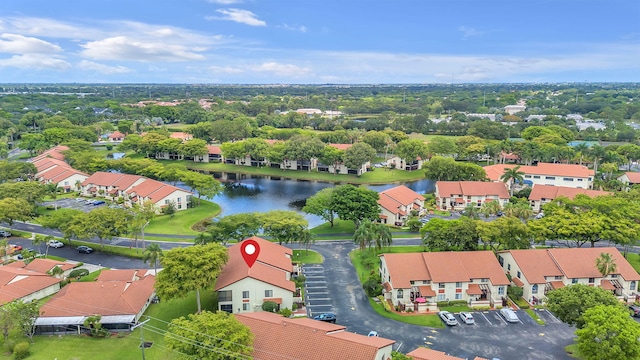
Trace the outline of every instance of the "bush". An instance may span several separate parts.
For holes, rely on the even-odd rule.
[[[515,298],[519,298],[523,296],[523,289],[519,287],[513,286],[508,286],[507,290],[507,294],[511,297]]]
[[[306,277],[303,275],[298,275],[295,279],[294,281],[296,285],[296,287],[301,288],[302,288],[306,280]]]
[[[20,360],[24,359],[30,355],[30,347],[28,342],[22,342],[15,345],[13,353],[15,359]]]
[[[298,308],[298,307],[297,303],[293,303],[292,306],[292,311],[296,311]]]
[[[284,308],[279,311],[279,314],[283,316],[288,318],[289,317],[292,315],[292,310],[291,310],[288,308]]]
[[[262,310],[268,312],[276,312],[278,305],[277,303],[271,301],[267,301],[262,304]]]
[[[70,272],[69,277],[72,278],[80,279],[83,276],[85,276],[89,274],[89,270],[87,269],[75,269]]]
[[[6,349],[8,353],[13,353],[16,344],[15,340],[11,339],[7,339],[4,344]]]
[[[365,291],[369,297],[375,297],[382,294],[382,290],[381,281],[380,277],[376,275],[370,277],[363,283],[363,287]]]
[[[437,302],[437,306],[440,307],[452,306],[461,305],[467,305],[467,301],[463,300],[454,300],[450,301],[443,301]]]

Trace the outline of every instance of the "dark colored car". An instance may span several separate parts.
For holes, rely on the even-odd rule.
[[[630,304],[629,309],[632,313],[632,316],[635,317],[640,317],[640,306],[635,305],[631,305]]]
[[[0,230],[0,236],[5,237],[10,237],[13,235],[8,231],[4,230]]]
[[[78,246],[77,249],[78,252],[81,253],[89,254],[93,252],[93,249],[87,246]]]
[[[314,320],[318,320],[332,323],[336,323],[336,318],[335,314],[329,313],[323,313],[313,317]]]
[[[93,200],[93,205],[100,205],[105,204],[105,201],[103,200],[95,200],[94,202]]]

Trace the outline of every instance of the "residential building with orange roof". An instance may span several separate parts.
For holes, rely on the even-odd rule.
[[[294,359],[317,360],[334,359],[365,360],[390,360],[393,345],[396,341],[380,337],[370,337],[346,331],[346,326],[327,323],[306,318],[285,318],[280,315],[267,312],[254,312],[235,315],[238,320],[249,328],[254,336],[252,358],[263,360],[277,360]]]
[[[66,192],[77,189],[77,185],[87,179],[89,175],[83,172],[73,169],[69,164],[64,161],[64,155],[62,152],[69,149],[67,146],[59,145],[50,149],[35,157],[30,159],[36,168],[35,180],[47,184],[56,184]]]
[[[107,138],[109,142],[119,142],[123,141],[126,135],[117,130],[109,134]]]
[[[54,158],[60,160],[64,160],[65,155],[61,152],[66,151],[70,148],[64,145],[58,145],[45,151],[41,153],[37,156],[31,159],[33,161],[31,162],[39,160],[43,158]]]
[[[52,268],[58,267],[63,270],[63,274],[66,278],[76,265],[70,263],[54,260],[52,259],[36,258],[24,266],[24,269],[38,272],[47,274],[54,269]]]
[[[559,197],[565,197],[572,200],[579,194],[582,194],[593,198],[594,197],[603,196],[612,194],[612,192],[596,190],[592,190],[579,188],[575,188],[560,186],[542,185],[538,184],[533,186],[532,190],[528,198],[531,206],[534,212],[539,212],[542,206],[550,202]]]
[[[223,162],[224,160],[221,149],[219,145],[207,145],[207,154],[205,155],[197,155],[194,157],[194,161],[197,162]]]
[[[532,186],[538,184],[546,185],[563,186],[577,188],[591,189],[593,185],[594,171],[583,165],[571,164],[547,163],[539,163],[534,166],[520,166],[519,171],[524,172],[523,181],[524,185]],[[488,177],[491,181],[499,182],[506,169],[510,169],[519,165],[514,164],[496,164],[483,167]]]
[[[401,254],[380,254],[380,274],[382,281],[384,297],[395,305],[415,311],[434,311],[436,302],[451,300],[464,300],[472,306],[492,306],[506,295],[506,287],[510,283],[492,251],[465,251],[457,252],[411,253]]]
[[[111,281],[73,282],[65,286],[45,304],[40,309],[40,315],[36,321],[36,334],[48,334],[81,333],[84,321],[89,316],[100,315],[103,328],[113,331],[128,331],[139,319],[155,297],[154,283],[156,278],[152,275],[148,275],[138,280],[127,281],[117,280]],[[107,272],[112,270],[103,270]]]
[[[143,177],[138,175],[134,175],[111,172],[98,171],[93,174],[82,183],[82,194],[85,196],[96,196],[116,198],[120,196],[124,196],[125,191],[138,184],[142,183],[146,179]]]
[[[415,159],[411,160],[404,159],[398,156],[392,156],[386,160],[386,166],[395,169],[410,171],[423,169],[422,168],[424,164],[424,160],[419,157]]]
[[[538,304],[544,301],[549,291],[574,284],[583,284],[591,286],[599,286],[610,291],[623,302],[634,302],[639,295],[638,286],[640,276],[629,263],[615,247],[599,247],[595,248],[561,248],[539,249],[513,250],[498,252],[498,261],[504,271],[509,275],[516,286],[522,287],[524,299],[533,304]],[[610,253],[616,264],[616,269],[613,273],[603,277],[596,267],[596,260],[603,253]]]
[[[12,266],[0,266],[0,306],[15,300],[20,300],[27,302],[41,299],[54,294],[60,290],[60,284],[61,280],[43,272],[31,270],[24,268],[25,263],[21,261],[12,263]]]
[[[228,248],[229,260],[222,270],[216,282],[215,289],[218,295],[218,310],[234,313],[240,313],[260,311],[263,303],[269,301],[277,303],[279,307],[292,309],[294,299],[295,285],[292,279],[293,272],[297,272],[291,261],[292,250],[288,248],[257,237],[252,237],[251,239],[257,242],[260,247],[260,251],[257,260],[250,268],[244,260],[241,253],[241,242]]]
[[[114,270],[112,269],[108,271],[102,271],[96,279],[96,281],[136,281],[141,279],[148,275],[153,275],[153,270],[124,269]]]
[[[387,224],[403,225],[414,210],[418,216],[422,215],[424,212],[424,197],[411,189],[403,185],[401,185],[380,192],[378,202],[380,206],[380,219],[382,223]]]
[[[495,201],[502,207],[508,203],[510,196],[505,183],[501,182],[463,181],[437,181],[435,187],[436,205],[443,210],[462,210],[469,205],[474,204],[480,208],[484,202]]]
[[[640,172],[625,172],[625,173],[621,175],[616,179],[619,181],[628,185],[628,186],[632,186],[636,184],[640,184]]]
[[[440,351],[429,349],[425,347],[420,347],[406,354],[407,356],[414,360],[467,360],[467,358],[462,358],[454,356],[448,355],[445,353]],[[487,359],[479,357],[475,357],[474,360],[487,360]]]
[[[359,176],[366,172],[370,165],[369,161],[364,162],[357,168],[350,168],[345,165],[344,162],[340,161],[334,163],[326,164],[322,163],[319,159],[312,159],[312,162],[315,162],[315,166],[319,172],[328,172],[334,174],[353,174]],[[343,152],[346,151],[354,145],[352,144],[347,144],[332,143],[325,145],[334,148]]]
[[[183,142],[189,141],[189,140],[193,139],[193,135],[185,132],[172,132],[169,136],[171,137],[169,138],[179,139]]]

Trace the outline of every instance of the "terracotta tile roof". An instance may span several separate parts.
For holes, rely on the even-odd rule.
[[[127,269],[123,269],[119,270],[103,270],[99,275],[95,281],[136,281],[144,277],[151,272],[147,270]]]
[[[173,132],[170,134],[170,138],[172,138],[184,140],[189,140],[193,138],[193,135],[183,132]]]
[[[586,178],[594,176],[594,171],[583,165],[569,164],[545,163],[539,163],[535,166],[520,166],[519,171],[523,172],[528,175],[542,175],[568,177],[577,177]],[[500,177],[504,174],[504,170],[516,167],[519,165],[511,164],[496,164],[483,167],[486,173],[488,178],[493,181],[501,181]]]
[[[575,198],[576,195],[580,194],[584,194],[590,197],[594,197],[613,194],[612,192],[596,190],[591,190],[579,188],[575,188],[559,186],[546,185],[538,184],[534,184],[528,200],[534,200],[539,201],[543,199],[553,200],[554,199],[561,196],[571,199]]]
[[[73,282],[64,287],[45,304],[40,308],[40,317],[84,316],[88,316],[96,314],[104,316],[115,315],[131,315],[138,314],[155,292],[153,287],[155,280],[154,276],[150,275],[138,281],[129,282],[119,281]]]
[[[118,131],[116,131],[112,133],[108,136],[108,138],[113,139],[117,139],[124,138],[125,135],[122,133]]]
[[[44,171],[37,176],[41,179],[49,181],[53,183],[58,183],[74,175],[82,175],[88,177],[90,176],[85,173],[81,172],[70,167],[59,166],[55,166]]]
[[[624,175],[626,175],[629,180],[630,183],[635,184],[640,183],[640,172],[625,172]]]
[[[515,278],[512,278],[513,283],[520,287],[524,286],[524,283],[517,277],[513,277]]]
[[[235,314],[238,320],[248,327],[254,335],[253,358],[263,360],[289,360],[294,359],[317,360],[335,359],[364,360],[377,360],[376,355],[379,349],[385,348],[393,345],[396,341],[378,337],[369,337],[344,331],[346,327],[305,318],[285,318],[279,315],[265,312]]]
[[[62,152],[70,149],[66,146],[62,145],[59,145],[47,150],[35,157],[30,160],[35,161],[45,158],[52,158],[60,160],[64,160],[64,156]]]
[[[52,168],[58,167],[65,168],[71,168],[69,164],[68,164],[62,160],[60,160],[52,158],[43,158],[38,160],[32,161],[32,162],[36,168],[38,174]]]
[[[83,186],[89,185],[104,186],[108,186],[117,187],[123,190],[127,189],[131,186],[137,181],[144,178],[142,176],[126,174],[106,172],[99,171],[93,174],[82,183]]]
[[[554,281],[550,282],[550,284],[553,289],[557,289],[562,288],[566,285],[561,281]]]
[[[408,207],[409,211],[414,208],[415,202],[424,200],[423,196],[403,185],[400,185],[383,191],[379,193],[378,203],[381,207],[394,214],[407,215],[407,209],[403,210],[400,207]]]
[[[251,268],[248,267],[241,255],[241,244],[236,244],[228,248],[229,256],[229,260],[222,270],[216,282],[215,290],[217,291],[229,285],[246,278],[251,278],[291,291],[295,291],[295,285],[293,281],[287,279],[287,274],[292,272],[293,268],[291,261],[292,250],[283,246],[268,241],[257,237],[249,238],[256,241],[260,247],[258,258]]]
[[[342,144],[332,143],[327,145],[335,148],[337,148],[336,149],[344,151],[351,147],[354,144]]]
[[[616,288],[612,283],[610,280],[602,280],[600,286],[605,290],[615,290]]]
[[[602,276],[595,264],[597,258],[603,253],[609,253],[615,261],[617,268],[615,273],[621,276],[625,281],[640,280],[640,276],[616,248],[612,247],[599,247],[597,248],[563,248],[541,249],[514,250],[506,251],[511,253],[521,271],[523,277],[527,279],[530,284],[537,283],[546,283],[545,277],[564,276],[569,279],[578,278],[601,278]]]
[[[209,154],[214,154],[221,155],[222,153],[220,146],[214,145],[207,145],[208,153]]]
[[[42,273],[47,273],[55,267],[60,267],[64,271],[66,271],[74,268],[75,266],[74,264],[66,263],[67,262],[58,261],[50,259],[36,258],[24,267],[25,269]]]
[[[422,297],[431,297],[436,296],[436,294],[434,290],[429,286],[418,286],[419,291]]]
[[[480,288],[479,284],[475,284],[469,284],[467,291],[466,289],[467,294],[472,295],[482,295],[483,292],[482,291]]]
[[[390,282],[384,282],[382,285],[383,289],[387,292],[391,291],[393,289],[389,283]]]
[[[385,254],[381,255],[385,260],[391,278],[391,282],[394,288],[411,288],[411,281],[430,280],[437,283],[460,282],[468,282],[472,279],[489,279],[493,285],[507,285],[509,282],[492,251],[469,251],[465,252],[444,252],[422,253],[392,254]]]
[[[145,180],[139,184],[135,185],[126,191],[129,194],[134,194],[137,196],[151,199],[152,202],[156,203],[162,200],[171,194],[177,191],[181,191],[188,194],[192,194],[192,192],[155,180],[145,178]],[[185,201],[186,204],[186,198]]]
[[[426,348],[424,347],[420,347],[410,352],[406,355],[415,360],[463,360],[462,358],[451,356],[443,352]]]
[[[26,296],[55,285],[61,282],[61,280],[46,274],[18,267],[10,266],[0,266],[0,305],[22,298]]]
[[[440,198],[449,198],[454,197],[458,198],[461,196],[496,196],[500,199],[507,199],[510,197],[505,183],[499,182],[464,181],[437,181],[436,184],[437,193]]]

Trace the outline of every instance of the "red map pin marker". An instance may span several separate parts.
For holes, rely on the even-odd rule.
[[[247,265],[251,268],[257,260],[260,250],[259,244],[255,241],[250,239],[242,242],[241,245],[241,253],[243,258]]]

